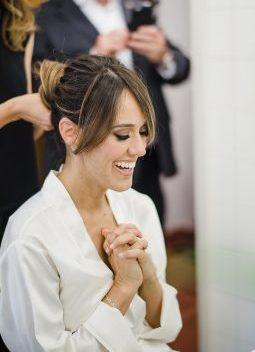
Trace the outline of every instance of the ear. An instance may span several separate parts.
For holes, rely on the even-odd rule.
[[[76,124],[66,117],[63,117],[59,122],[59,131],[62,138],[66,145],[67,146],[71,148],[74,145],[78,135],[78,127]]]

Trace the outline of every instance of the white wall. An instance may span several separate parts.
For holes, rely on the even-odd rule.
[[[190,90],[190,80],[182,84],[175,86],[166,86],[164,90],[166,99],[172,116],[172,130],[174,141],[174,148],[179,171],[178,175],[170,178],[162,178],[162,184],[166,198],[166,226],[169,230],[184,227],[189,228],[193,226],[193,205],[192,154],[192,132],[191,113]],[[159,10],[159,18],[161,26],[167,34],[168,38],[175,43],[189,55],[189,0],[161,0]]]
[[[196,215],[196,224],[199,290],[201,352],[248,352],[255,348],[255,177],[255,0],[191,0],[193,78],[194,156]]]

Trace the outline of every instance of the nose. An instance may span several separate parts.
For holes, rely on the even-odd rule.
[[[145,138],[139,134],[139,136],[136,136],[130,140],[129,150],[128,148],[128,150],[130,155],[133,156],[141,157],[145,155],[146,153],[146,149],[147,143]]]

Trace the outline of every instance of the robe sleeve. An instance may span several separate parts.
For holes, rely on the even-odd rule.
[[[92,313],[77,330],[73,332],[65,329],[63,308],[60,298],[60,279],[56,268],[45,250],[19,240],[11,244],[1,257],[0,268],[0,329],[3,340],[12,352],[40,352],[44,351],[65,352],[81,352],[88,351],[92,352],[113,351],[127,351],[141,352],[141,347],[119,310],[115,309],[100,301]]]
[[[148,196],[144,196],[145,200],[144,205],[139,207],[142,209],[140,216],[139,214],[142,232],[148,240],[149,245],[147,250],[149,255],[150,255],[156,269],[157,275],[162,287],[163,292],[163,296],[160,321],[160,326],[156,328],[152,328],[146,321],[139,337],[143,339],[148,339],[159,340],[166,343],[174,341],[182,328],[182,322],[178,302],[176,296],[177,292],[175,288],[166,283],[166,271],[167,259],[164,238],[161,226],[155,205]]]

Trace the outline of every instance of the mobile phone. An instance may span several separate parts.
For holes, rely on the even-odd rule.
[[[139,4],[131,10],[131,18],[128,24],[128,26],[130,31],[135,31],[139,26],[144,25],[152,25],[156,23],[156,19],[154,11],[155,7],[155,6],[157,2],[152,0],[150,1],[151,2],[147,1],[146,2],[141,0]]]

